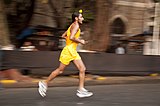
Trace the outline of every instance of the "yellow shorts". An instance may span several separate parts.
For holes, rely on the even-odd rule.
[[[73,60],[77,60],[82,58],[80,56],[77,52],[77,51],[69,47],[64,47],[62,51],[60,56],[59,61],[66,65],[67,65]]]

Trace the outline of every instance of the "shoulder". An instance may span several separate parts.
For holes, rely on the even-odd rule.
[[[79,29],[79,25],[75,23],[72,23],[71,26],[71,30],[78,30]]]

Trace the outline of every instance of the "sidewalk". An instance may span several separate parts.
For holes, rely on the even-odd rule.
[[[101,85],[108,84],[106,85],[115,84],[123,84],[146,83],[160,83],[160,75],[158,74],[152,74],[148,76],[106,76],[90,75],[86,75],[85,81],[85,85],[87,86],[92,85]],[[21,81],[17,82],[16,80],[1,80],[0,82],[3,86],[5,88],[28,88],[32,87],[33,88],[38,87],[38,81],[47,79],[46,78],[46,77],[33,76],[29,76],[30,78],[30,80]],[[52,87],[52,86],[55,87],[72,86],[78,86],[78,80],[79,82],[78,75],[71,75],[69,76],[60,76],[56,77],[53,81],[50,82],[49,86]]]

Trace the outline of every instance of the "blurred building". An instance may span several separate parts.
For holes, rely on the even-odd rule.
[[[126,50],[128,54],[143,54],[144,44],[147,37],[147,39],[151,37],[153,30],[153,24],[154,20],[153,17],[155,13],[154,9],[155,5],[154,1],[152,0],[116,0],[113,5],[111,9],[112,11],[109,16],[109,34],[111,38],[110,44],[111,52],[114,52],[114,46],[115,48],[117,44],[122,43],[125,47]],[[149,36],[144,36],[147,35]],[[149,48],[144,48],[147,49]]]
[[[101,24],[98,20],[101,25],[101,32],[106,32],[103,30],[107,30],[107,35],[106,33],[100,36],[99,37],[99,33],[96,35],[92,34],[93,30],[90,29],[90,27],[93,28],[94,24],[88,25],[86,26],[85,35],[87,35],[86,39],[92,40],[91,42],[95,40],[101,42],[99,43],[94,42],[94,44],[90,43],[85,48],[89,49],[94,46],[98,45],[97,50],[105,51],[109,52],[114,53],[116,48],[118,44],[122,44],[127,54],[158,54],[159,49],[156,49],[160,47],[157,39],[159,39],[159,26],[157,26],[159,22],[157,17],[160,17],[154,14],[159,12],[155,11],[155,0],[102,0],[102,6],[104,6],[101,11],[103,11],[103,13],[99,15],[103,15]],[[60,1],[52,0],[27,0],[29,1],[21,0],[5,0],[6,4],[6,11],[11,35],[11,39],[16,39],[12,35],[16,34],[18,35],[28,26],[46,26],[49,28],[66,28],[68,20],[71,14],[72,9],[76,9],[73,5],[74,2],[79,3],[74,0],[64,0]],[[81,0],[84,5],[89,1]],[[104,44],[108,41],[108,35],[109,37],[109,45]],[[65,45],[62,40],[59,46]],[[88,6],[79,6],[79,8],[83,8]],[[92,14],[96,14],[96,10],[94,10]],[[91,1],[97,3],[96,0]],[[95,21],[94,19],[91,21]],[[46,31],[46,27],[45,29],[44,31]],[[6,2],[11,1],[13,2]],[[79,4],[78,3],[77,8]],[[96,17],[91,17],[94,18]],[[45,43],[40,43],[43,44]]]
[[[66,17],[62,17],[61,15],[56,15],[59,14],[57,11],[59,5],[59,9],[58,12],[61,11],[67,16],[68,12],[71,8],[70,6],[73,5],[68,2],[73,0],[65,0],[64,7],[65,5],[65,11],[61,10],[63,4],[58,4],[64,1],[41,0],[26,0],[28,1],[22,0],[7,0],[3,3],[5,3],[5,7],[8,24],[10,32],[10,34],[9,36],[11,39],[12,44],[16,45],[18,47],[23,45],[24,40],[32,40],[33,44],[37,46],[38,46],[39,50],[57,50],[59,39],[55,37],[55,35],[57,36],[60,31],[59,29],[62,28],[56,23],[60,23],[58,19],[62,18],[66,18],[63,21],[67,20]],[[31,29],[33,27],[36,32],[36,33],[27,29]],[[67,25],[63,24],[62,24],[64,28]],[[21,35],[23,36],[25,37],[21,37]],[[38,27],[41,26],[41,28]]]

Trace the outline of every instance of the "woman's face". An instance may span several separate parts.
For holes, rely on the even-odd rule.
[[[81,24],[82,24],[84,19],[82,14],[79,14],[78,18],[78,22]]]

